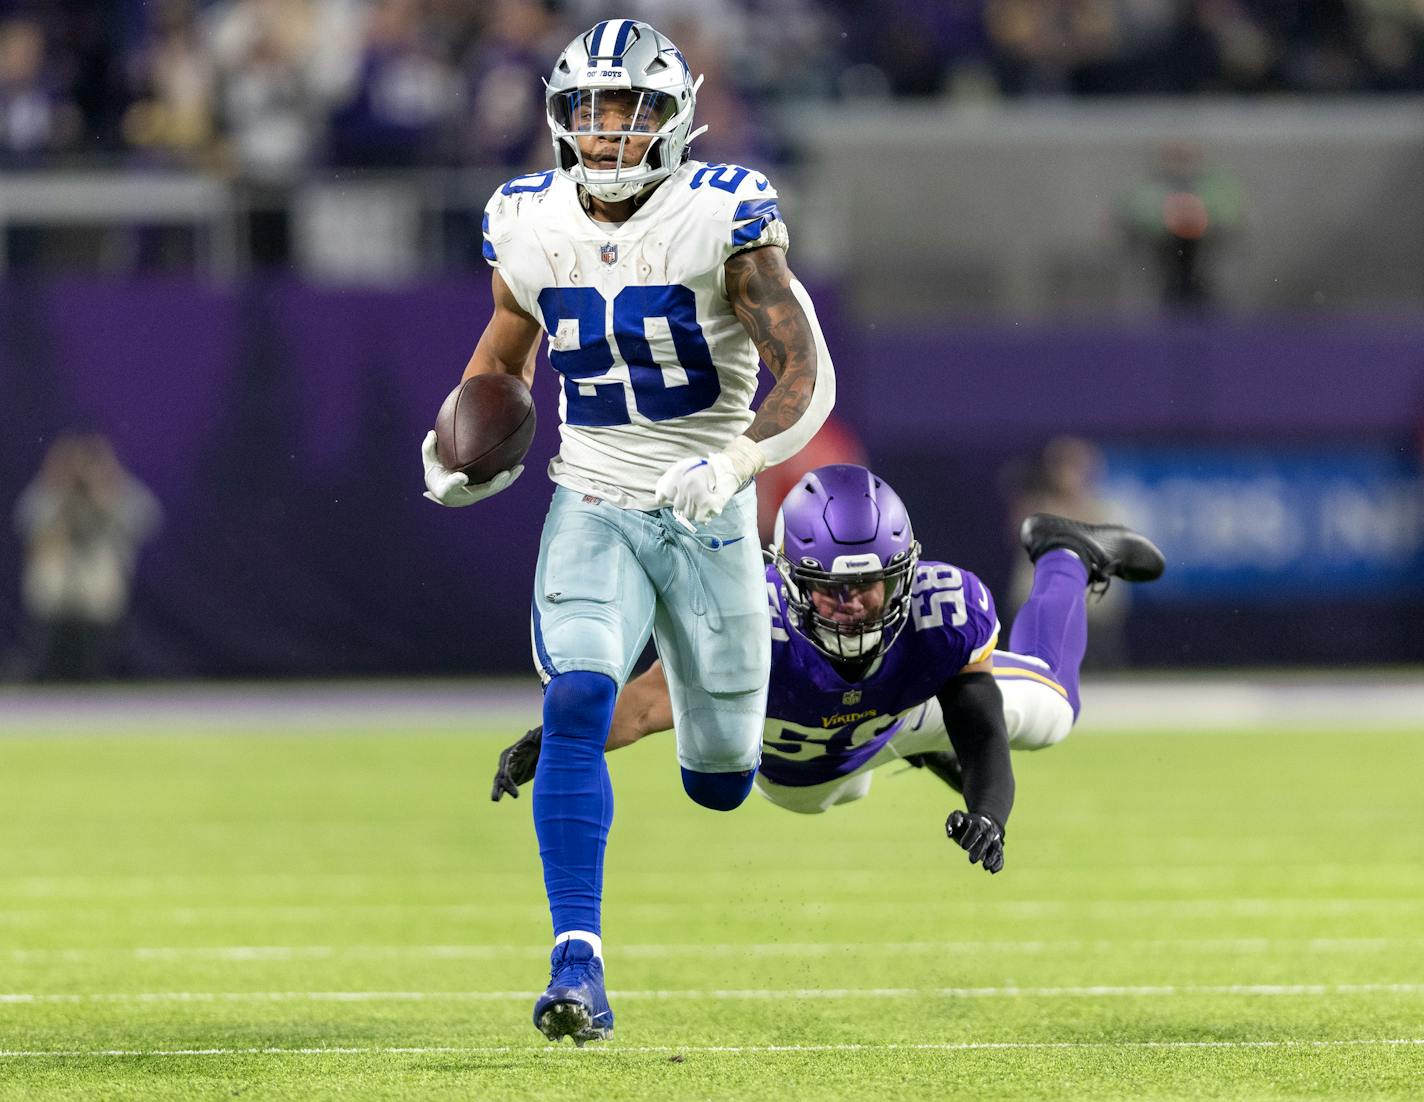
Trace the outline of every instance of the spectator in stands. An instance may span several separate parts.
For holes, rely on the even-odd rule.
[[[215,132],[216,71],[213,57],[206,42],[194,0],[163,0],[152,7],[151,22],[138,50],[129,60],[126,72],[135,98],[125,114],[122,127],[127,145],[152,153],[162,160],[201,161],[210,151]]]
[[[37,680],[88,680],[111,676],[120,670],[119,635],[126,615],[138,549],[158,528],[162,509],[147,488],[122,467],[103,436],[63,434],[49,448],[39,474],[23,492],[15,508],[15,523],[26,549],[22,580],[22,605],[28,620],[30,675]]]
[[[422,0],[374,0],[368,13],[364,42],[353,86],[331,116],[329,150],[332,164],[371,167],[411,167],[436,161],[440,131],[452,114],[456,97],[456,74],[441,52],[439,41],[427,29],[427,9]]]
[[[1182,91],[1179,87],[1165,86],[1178,79],[1168,64],[1182,12],[1180,0],[990,0],[985,13],[986,27],[995,46],[999,72],[1005,91],[1011,94],[1109,94]]]
[[[1165,145],[1150,176],[1131,187],[1120,199],[1120,220],[1129,242],[1150,252],[1158,273],[1162,305],[1171,312],[1200,312],[1212,306],[1214,296],[1209,267],[1210,253],[1235,234],[1241,223],[1243,198],[1239,181],[1223,170],[1205,166],[1200,149],[1188,142]]]
[[[462,63],[465,103],[456,136],[461,159],[474,164],[498,165],[514,173],[543,166],[551,157],[546,123],[542,81],[546,76],[547,58],[560,50],[566,37],[563,28],[557,26],[540,0],[492,0],[483,33],[476,36]]]
[[[1357,39],[1371,67],[1377,88],[1389,91],[1419,90],[1424,87],[1424,5],[1415,0],[1353,0],[1351,14]]]
[[[928,97],[956,93],[956,86],[980,81],[990,52],[984,16],[987,0],[963,0],[954,4],[931,5],[914,0],[888,0],[879,4],[866,4],[853,0],[831,0],[831,22],[845,51],[845,66],[838,83],[842,93],[855,98],[876,92],[894,97]]]
[[[42,164],[48,154],[70,145],[81,135],[81,121],[77,110],[65,94],[58,79],[46,66],[46,39],[44,29],[38,21],[27,18],[12,18],[0,22],[0,167],[28,167]]]
[[[342,9],[334,3],[325,4],[315,0],[228,0],[216,9],[210,40],[219,77],[220,118],[232,166],[239,177],[282,184],[315,161],[321,148],[328,97],[348,84],[354,64],[349,50],[351,27],[337,25]],[[335,49],[335,64],[324,66],[318,62]]]
[[[354,75],[361,27],[361,10],[348,0],[225,0],[214,10],[210,42],[218,72],[219,119],[230,170],[244,183],[252,259],[260,268],[286,265],[291,249],[289,218],[290,191],[305,170],[319,161],[325,139],[324,126],[329,106],[349,88]]]

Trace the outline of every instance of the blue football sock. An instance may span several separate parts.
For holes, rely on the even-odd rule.
[[[601,935],[601,901],[604,853],[613,815],[613,794],[604,754],[616,697],[616,684],[607,675],[577,671],[554,676],[549,683],[544,696],[542,745],[533,788],[533,812],[554,934],[577,929]]]
[[[754,783],[755,769],[742,772],[706,773],[682,768],[681,772],[685,792],[697,803],[712,810],[729,811],[741,805],[749,794]]]

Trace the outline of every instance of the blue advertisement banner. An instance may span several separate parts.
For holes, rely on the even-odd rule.
[[[1196,596],[1270,599],[1305,596],[1322,599],[1359,595],[1387,596],[1424,592],[1424,486],[1417,457],[1406,450],[1376,446],[1265,448],[1115,446],[1105,449],[1107,464],[1103,491],[1125,517],[1154,536],[1168,557],[1169,569],[1160,583],[1143,589],[1144,600],[1170,600]]]

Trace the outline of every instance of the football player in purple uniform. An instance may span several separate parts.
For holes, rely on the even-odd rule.
[[[861,466],[837,465],[817,468],[802,478],[781,505],[766,581],[772,619],[772,666],[757,788],[785,809],[812,814],[867,795],[875,768],[900,760],[928,769],[964,796],[966,807],[948,815],[946,833],[991,874],[1004,867],[1004,830],[1015,794],[1008,750],[1044,748],[1065,738],[1079,714],[1078,674],[1087,639],[1085,592],[1116,577],[1133,583],[1155,580],[1165,568],[1162,554],[1148,539],[1121,525],[1091,525],[1044,513],[1025,519],[1020,538],[1035,567],[1033,590],[1013,623],[1008,650],[998,650],[999,624],[990,592],[972,572],[921,557],[904,504],[886,483]],[[624,688],[617,702],[608,750],[673,727],[661,666],[656,663]],[[501,755],[491,798],[512,794],[533,775],[542,733],[536,727]]]

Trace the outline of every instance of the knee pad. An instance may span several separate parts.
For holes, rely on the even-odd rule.
[[[612,678],[603,674],[584,671],[575,671],[557,675],[550,679],[545,691],[543,712],[545,737],[595,738],[606,739],[616,700],[617,687]]]
[[[683,767],[681,772],[684,789],[691,799],[702,806],[719,811],[730,811],[741,805],[749,794],[754,783],[755,769],[742,772],[708,773],[694,771]]]

